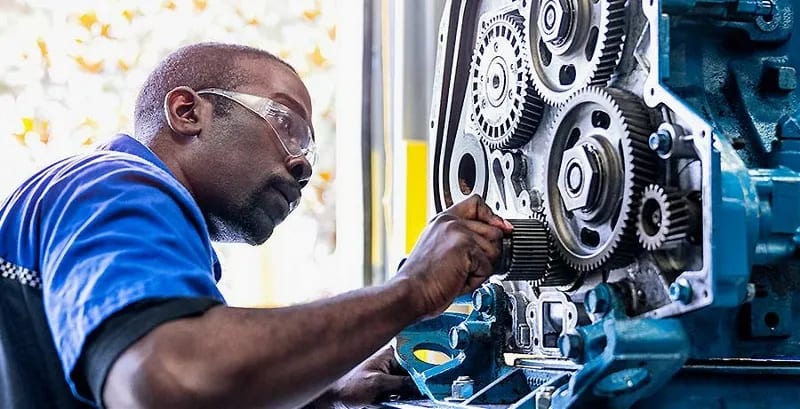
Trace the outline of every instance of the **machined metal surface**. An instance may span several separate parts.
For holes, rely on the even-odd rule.
[[[554,138],[546,165],[544,208],[555,240],[566,262],[578,270],[585,271],[605,267],[609,261],[612,267],[625,266],[635,255],[635,217],[639,204],[638,200],[644,186],[655,178],[653,153],[647,146],[650,125],[647,113],[634,95],[616,89],[584,88],[560,109],[551,127]]]
[[[736,379],[724,376],[723,360],[761,359],[763,373],[784,376],[775,359],[800,355],[800,331],[794,331],[792,315],[800,312],[793,299],[800,285],[800,209],[800,115],[797,71],[800,25],[795,17],[800,3],[791,0],[635,1],[607,0],[452,0],[441,27],[437,90],[431,119],[434,210],[441,210],[471,193],[480,193],[491,208],[502,217],[530,222],[536,241],[518,241],[542,253],[534,256],[509,244],[507,251],[525,262],[504,264],[502,274],[472,295],[474,311],[451,329],[457,342],[444,348],[455,358],[444,366],[431,366],[415,379],[418,384],[441,386],[442,394],[429,393],[431,400],[449,394],[452,382],[467,373],[475,382],[475,395],[464,402],[467,407],[488,407],[502,401],[515,407],[576,407],[593,404],[602,407],[627,407],[646,400],[648,407],[665,407],[658,398],[646,399],[658,389],[694,388],[697,365],[680,369],[684,362],[714,362],[704,367],[720,390],[735,391]],[[757,402],[748,396],[726,399],[724,403]],[[416,331],[418,339],[438,336]],[[785,400],[769,398],[767,408]]]
[[[555,105],[563,103],[578,91],[589,85],[605,86],[613,73],[620,55],[624,31],[625,17],[624,0],[606,0],[592,1],[570,0],[541,0],[532,2],[530,22],[536,24],[530,32],[530,38],[534,75],[533,83],[537,91],[547,103]]]

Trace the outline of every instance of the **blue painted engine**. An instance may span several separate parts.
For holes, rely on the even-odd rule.
[[[389,407],[571,408],[584,407],[709,408],[800,407],[800,269],[800,118],[796,68],[800,60],[800,32],[794,14],[800,3],[794,0],[450,0],[441,23],[431,123],[431,173],[433,206],[437,211],[476,193],[517,228],[506,240],[498,275],[463,302],[466,308],[410,327],[397,337],[397,355],[427,399],[385,404]],[[424,358],[432,351],[445,355],[444,362]]]

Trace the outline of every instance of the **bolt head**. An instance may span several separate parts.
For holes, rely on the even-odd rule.
[[[669,153],[672,147],[672,138],[669,132],[663,129],[658,130],[658,131],[651,134],[648,139],[648,144],[651,150],[656,152],[661,155],[665,155]]]
[[[606,314],[611,310],[612,302],[612,296],[611,291],[608,286],[603,283],[588,291],[584,300],[584,307],[589,314],[602,315]]]
[[[468,376],[459,376],[451,385],[451,398],[454,400],[465,400],[471,397],[474,393],[474,381]]]
[[[492,312],[494,300],[494,296],[491,290],[485,287],[481,287],[474,292],[472,298],[473,308],[479,312],[488,314]]]
[[[558,345],[561,352],[564,357],[574,360],[578,360],[582,356],[583,350],[583,338],[577,333],[567,333],[561,335],[558,340]]]
[[[466,327],[462,325],[458,325],[451,328],[449,332],[450,347],[457,350],[462,350],[466,348],[469,343],[470,334]]]
[[[570,0],[546,0],[540,5],[537,24],[540,35],[543,41],[558,45],[563,45],[568,36],[572,23],[572,17]]]
[[[567,210],[572,211],[583,208],[591,207],[594,203],[600,177],[599,172],[599,168],[595,158],[588,145],[577,145],[563,152],[558,181],[558,188],[565,206]]]
[[[690,283],[684,278],[680,278],[669,286],[669,296],[672,301],[680,302],[684,304],[690,303],[692,298],[692,288]]]

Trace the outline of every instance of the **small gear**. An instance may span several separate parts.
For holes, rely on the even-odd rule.
[[[691,228],[690,224],[691,216],[689,205],[685,196],[678,192],[668,192],[661,186],[650,184],[643,190],[638,219],[637,236],[644,250],[653,251],[670,247],[689,236]]]
[[[512,149],[521,147],[528,142],[538,127],[545,106],[531,85],[528,56],[529,54],[527,40],[523,32],[524,18],[516,12],[497,15],[482,23],[476,46],[473,55],[471,71],[471,88],[473,107],[473,119],[482,140],[492,149]]]
[[[571,0],[537,0],[531,6],[531,22],[537,23],[530,29],[530,45],[533,75],[532,79],[534,88],[544,101],[552,105],[561,105],[579,90],[589,85],[605,86],[615,70],[620,57],[625,29],[625,0],[597,0],[593,1]]]
[[[510,235],[503,239],[502,253],[500,257],[500,264],[499,271],[507,273],[503,279],[507,281],[530,280],[537,280],[543,278],[547,272],[549,251],[549,236],[546,226],[541,221],[533,219],[509,219],[514,228]]]
[[[618,89],[589,87],[578,92],[560,109],[552,123],[550,154],[545,164],[545,211],[555,243],[566,263],[580,272],[622,266],[631,261],[639,248],[636,238],[636,223],[642,189],[656,179],[656,156],[648,147],[647,140],[652,128],[647,110],[633,94]]]
[[[547,228],[548,234],[548,254],[547,267],[544,276],[537,280],[531,280],[531,285],[535,287],[555,287],[572,286],[578,279],[578,273],[573,269],[564,263],[562,259],[550,232],[544,213],[540,212],[536,212],[532,218],[539,221]]]

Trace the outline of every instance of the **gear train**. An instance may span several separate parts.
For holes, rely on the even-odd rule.
[[[504,242],[498,275],[463,302],[468,312],[451,312],[408,328],[397,339],[398,358],[411,374],[426,400],[385,404],[397,408],[450,406],[493,408],[641,407],[658,408],[800,407],[800,326],[792,324],[800,309],[800,256],[800,120],[796,70],[800,49],[795,0],[450,0],[441,21],[430,125],[432,208],[439,211],[475,193],[517,228]],[[436,363],[426,357],[435,353],[445,357]]]

